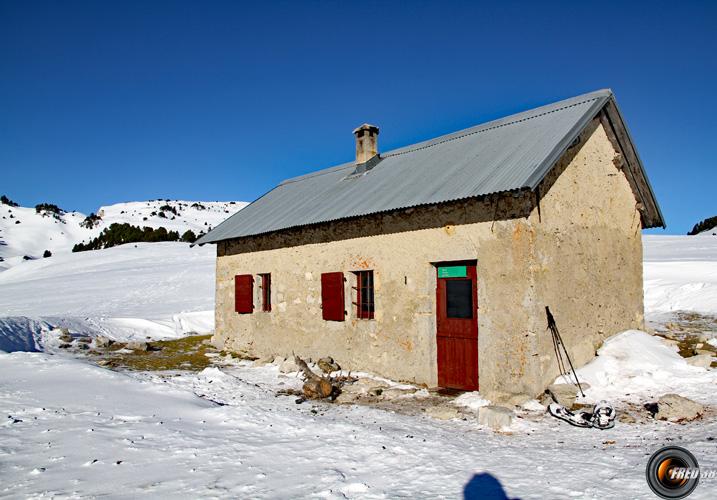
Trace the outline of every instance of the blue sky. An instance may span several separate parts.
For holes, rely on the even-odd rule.
[[[68,210],[94,211],[102,204],[144,199],[253,200],[285,178],[354,159],[352,128],[367,121],[381,126],[380,149],[384,151],[535,106],[608,86],[615,91],[667,220],[669,233],[685,233],[697,221],[717,214],[717,174],[716,153],[717,2],[495,2],[220,2],[144,1],[140,2],[0,1],[0,191],[26,206],[51,201]]]

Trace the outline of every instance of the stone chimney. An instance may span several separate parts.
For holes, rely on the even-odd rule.
[[[353,132],[356,138],[356,164],[359,165],[367,162],[378,154],[377,139],[379,132],[379,127],[365,123],[354,130]]]

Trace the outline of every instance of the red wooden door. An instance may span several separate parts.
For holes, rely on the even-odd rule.
[[[437,267],[437,350],[438,386],[466,390],[478,390],[478,347],[476,265],[467,264],[465,268],[464,277],[439,277],[443,274],[463,274],[459,272],[449,273],[441,273],[441,267]]]

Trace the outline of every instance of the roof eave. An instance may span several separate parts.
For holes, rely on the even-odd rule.
[[[649,228],[662,227],[664,230],[667,227],[661,210],[643,163],[640,157],[632,136],[624,120],[616,99],[614,95],[606,105],[606,114],[611,111],[609,104],[613,106],[618,123],[625,135],[627,144],[622,146],[627,147],[633,156],[634,154],[635,163],[639,170],[641,177],[647,188],[647,199],[642,199],[643,203],[647,202],[653,208],[654,214],[653,220],[649,221],[645,224],[645,228]],[[646,206],[648,210],[651,208]]]
[[[527,180],[526,184],[530,189],[535,190],[574,142],[597,115],[612,97],[612,92],[608,90],[604,95],[596,99],[590,107],[556,146]]]
[[[640,158],[629,130],[626,125],[616,101],[614,94],[609,90],[606,95],[596,100],[591,107],[572,128],[528,179],[525,184],[531,189],[535,190],[589,124],[604,110],[608,113],[607,109],[611,104],[614,108],[619,127],[623,130],[626,144],[621,144],[622,148],[630,152],[634,158],[633,162],[637,168],[642,180],[647,188],[647,193],[640,192],[640,198],[648,213],[653,211],[653,216],[645,219],[643,225],[644,229],[659,227],[666,228],[666,224],[652,187],[646,174],[644,166]]]

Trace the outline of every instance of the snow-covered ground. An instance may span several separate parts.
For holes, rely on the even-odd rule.
[[[247,204],[243,202],[197,202],[177,200],[154,200],[150,201],[121,203],[100,207],[96,213],[102,218],[97,225],[91,228],[82,225],[87,215],[79,212],[64,212],[57,216],[48,212],[37,213],[35,208],[15,207],[0,203],[0,271],[14,266],[25,261],[24,257],[41,258],[45,250],[49,250],[53,255],[70,253],[76,243],[87,242],[114,223],[127,223],[141,227],[162,227],[179,232],[180,236],[187,230],[191,230],[198,234],[214,227]],[[162,210],[163,206],[170,206],[176,213],[166,209]]]
[[[273,365],[256,367],[236,361],[198,373],[116,372],[93,366],[68,354],[16,352],[0,355],[0,497],[135,497],[370,498],[418,497],[515,498],[654,498],[644,480],[644,466],[650,454],[667,443],[685,446],[697,456],[702,468],[717,468],[717,420],[712,416],[685,426],[651,420],[603,431],[576,428],[546,416],[535,401],[522,412],[509,433],[495,433],[478,425],[476,419],[442,421],[423,416],[408,416],[365,406],[295,403],[293,397],[275,396],[277,389],[300,386],[297,376],[280,374]],[[75,328],[107,327],[118,338],[136,334],[133,321],[123,330],[115,329],[117,317],[168,325],[174,336],[183,332],[171,318],[183,311],[212,311],[215,249],[165,243],[132,245],[23,263],[0,274],[0,316],[0,337],[18,336],[18,323],[42,331],[34,344],[20,334],[14,345],[31,344],[39,350],[50,329],[64,320]],[[670,390],[717,408],[717,371],[691,367],[662,339],[639,332],[627,332],[606,342],[595,361],[579,370],[580,378],[590,383],[586,401],[646,402]],[[645,277],[647,316],[666,315],[681,309],[717,314],[717,303],[691,292],[690,284],[700,283],[703,291],[716,285],[717,237],[653,237],[645,238]],[[713,498],[715,480],[704,479],[690,498]],[[476,393],[456,401],[468,413],[487,403]],[[681,300],[662,305],[660,297],[673,299]]]
[[[657,321],[667,318],[671,314],[678,311],[688,311],[717,316],[717,237],[710,233],[693,236],[661,236],[649,235],[644,237],[644,283],[646,320]]]
[[[186,310],[208,310],[214,308],[214,282],[215,246],[190,247],[187,243],[163,242],[129,244],[102,250],[66,254],[51,258],[29,261],[0,273],[0,309],[5,315],[50,316],[163,317]]]
[[[299,386],[296,376],[279,374],[275,366],[251,367],[245,362],[220,369],[211,367],[199,373],[164,376],[148,373],[122,374],[64,357],[20,352],[0,355],[0,407],[6,416],[0,426],[0,496],[24,497],[33,496],[207,497],[296,498],[457,498],[465,493],[467,498],[553,498],[654,498],[644,481],[644,469],[649,453],[668,443],[684,445],[696,455],[703,467],[717,467],[714,442],[707,439],[717,433],[715,419],[684,426],[657,421],[636,425],[617,424],[614,429],[603,431],[575,428],[537,412],[524,412],[511,433],[497,434],[478,425],[474,419],[442,421],[423,416],[407,416],[364,406],[294,404],[294,397],[275,396],[276,389]],[[711,498],[714,490],[705,479],[692,498]],[[714,372],[700,400],[715,402]],[[629,378],[621,384],[624,392],[632,390]]]
[[[145,338],[173,338],[190,332],[205,333],[213,330],[215,246],[192,247],[185,243],[164,242],[129,244],[102,250],[57,255],[50,258],[27,261],[0,273],[0,329],[8,331],[22,329],[28,318],[38,319],[56,326],[63,326],[79,333],[102,334],[114,339]],[[4,345],[0,336],[0,349],[15,350]]]

